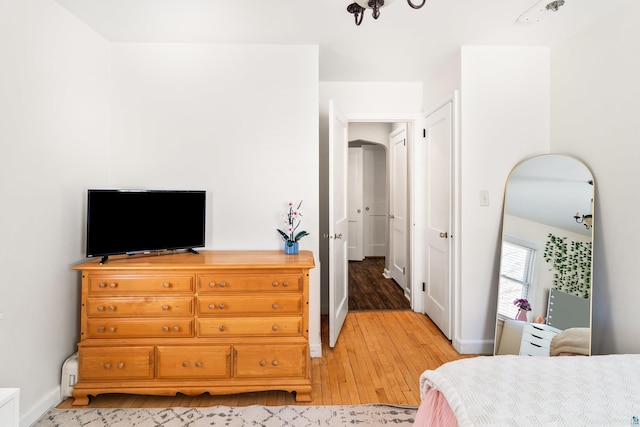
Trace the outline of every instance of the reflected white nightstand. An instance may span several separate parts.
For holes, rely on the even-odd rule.
[[[0,388],[0,426],[15,427],[19,427],[19,388]]]
[[[528,323],[523,327],[522,339],[520,349],[520,355],[539,356],[549,356],[550,352],[550,347],[551,339],[561,330],[545,324],[532,323]]]

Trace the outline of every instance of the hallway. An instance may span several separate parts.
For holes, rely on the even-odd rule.
[[[356,311],[387,310],[411,310],[410,300],[405,297],[400,286],[392,279],[388,279],[383,276],[385,261],[385,257],[368,257],[361,261],[349,261],[349,311]]]

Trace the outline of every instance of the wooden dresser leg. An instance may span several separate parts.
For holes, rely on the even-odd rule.
[[[299,390],[295,392],[295,398],[296,402],[311,402],[312,400],[312,391],[310,390]]]
[[[84,394],[72,392],[73,398],[74,396],[74,401],[72,402],[72,406],[87,406],[89,403],[89,398],[87,394]]]

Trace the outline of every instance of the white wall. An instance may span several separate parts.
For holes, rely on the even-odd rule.
[[[349,141],[354,141],[361,140],[378,143],[386,147],[389,145],[389,135],[392,129],[392,124],[381,122],[351,122],[348,126],[348,133]]]
[[[329,201],[328,174],[328,112],[329,100],[333,100],[346,116],[348,120],[357,122],[376,121],[383,122],[406,121],[418,117],[422,109],[422,83],[412,82],[408,83],[404,82],[369,83],[361,82],[320,82],[320,204],[322,208],[320,214],[320,233],[329,233],[328,214]],[[328,313],[328,239],[323,239],[320,243],[320,258],[322,265],[321,289],[322,307],[322,313]]]
[[[594,175],[596,195],[594,219],[593,354],[640,352],[637,302],[640,298],[640,287],[637,283],[637,243],[640,239],[640,228],[633,221],[636,212],[640,211],[640,181],[638,177],[638,161],[640,157],[640,103],[640,54],[640,26],[636,23],[640,12],[640,3],[634,2],[613,15],[554,47],[551,52],[551,151],[572,154],[586,163]]]
[[[110,186],[195,188],[205,189],[210,200],[211,227],[207,230],[207,247],[213,249],[280,249],[283,241],[276,232],[288,201],[303,200],[303,227],[312,233],[301,241],[301,249],[317,251],[318,203],[317,46],[244,46],[193,44],[113,44],[112,49],[112,114],[113,135]]]
[[[492,352],[497,295],[499,246],[504,187],[511,169],[524,158],[547,152],[549,148],[549,48],[489,47],[474,47],[466,46],[462,48],[461,97],[461,231],[459,302],[459,321],[453,345],[463,353]],[[489,192],[490,206],[480,206],[479,193],[482,189]]]
[[[105,150],[108,145],[108,44],[52,0],[2,0],[0,4],[0,127],[0,262],[3,278],[0,282],[0,381],[0,387],[20,387],[22,425],[28,425],[51,405],[59,401],[60,374],[63,361],[75,351],[79,333],[78,321],[79,279],[70,267],[84,258],[84,188],[105,180],[108,173]]]

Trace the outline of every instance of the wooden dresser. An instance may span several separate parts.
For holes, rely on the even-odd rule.
[[[311,251],[301,251],[296,255],[286,255],[280,251],[203,251],[199,254],[185,253],[111,258],[101,266],[98,259],[73,267],[82,271],[80,342],[78,346],[78,381],[73,390],[74,405],[87,405],[91,396],[106,393],[124,393],[162,395],[211,393],[222,394],[270,390],[283,390],[296,393],[296,401],[311,401],[311,387],[308,324],[309,270],[315,266]]]

